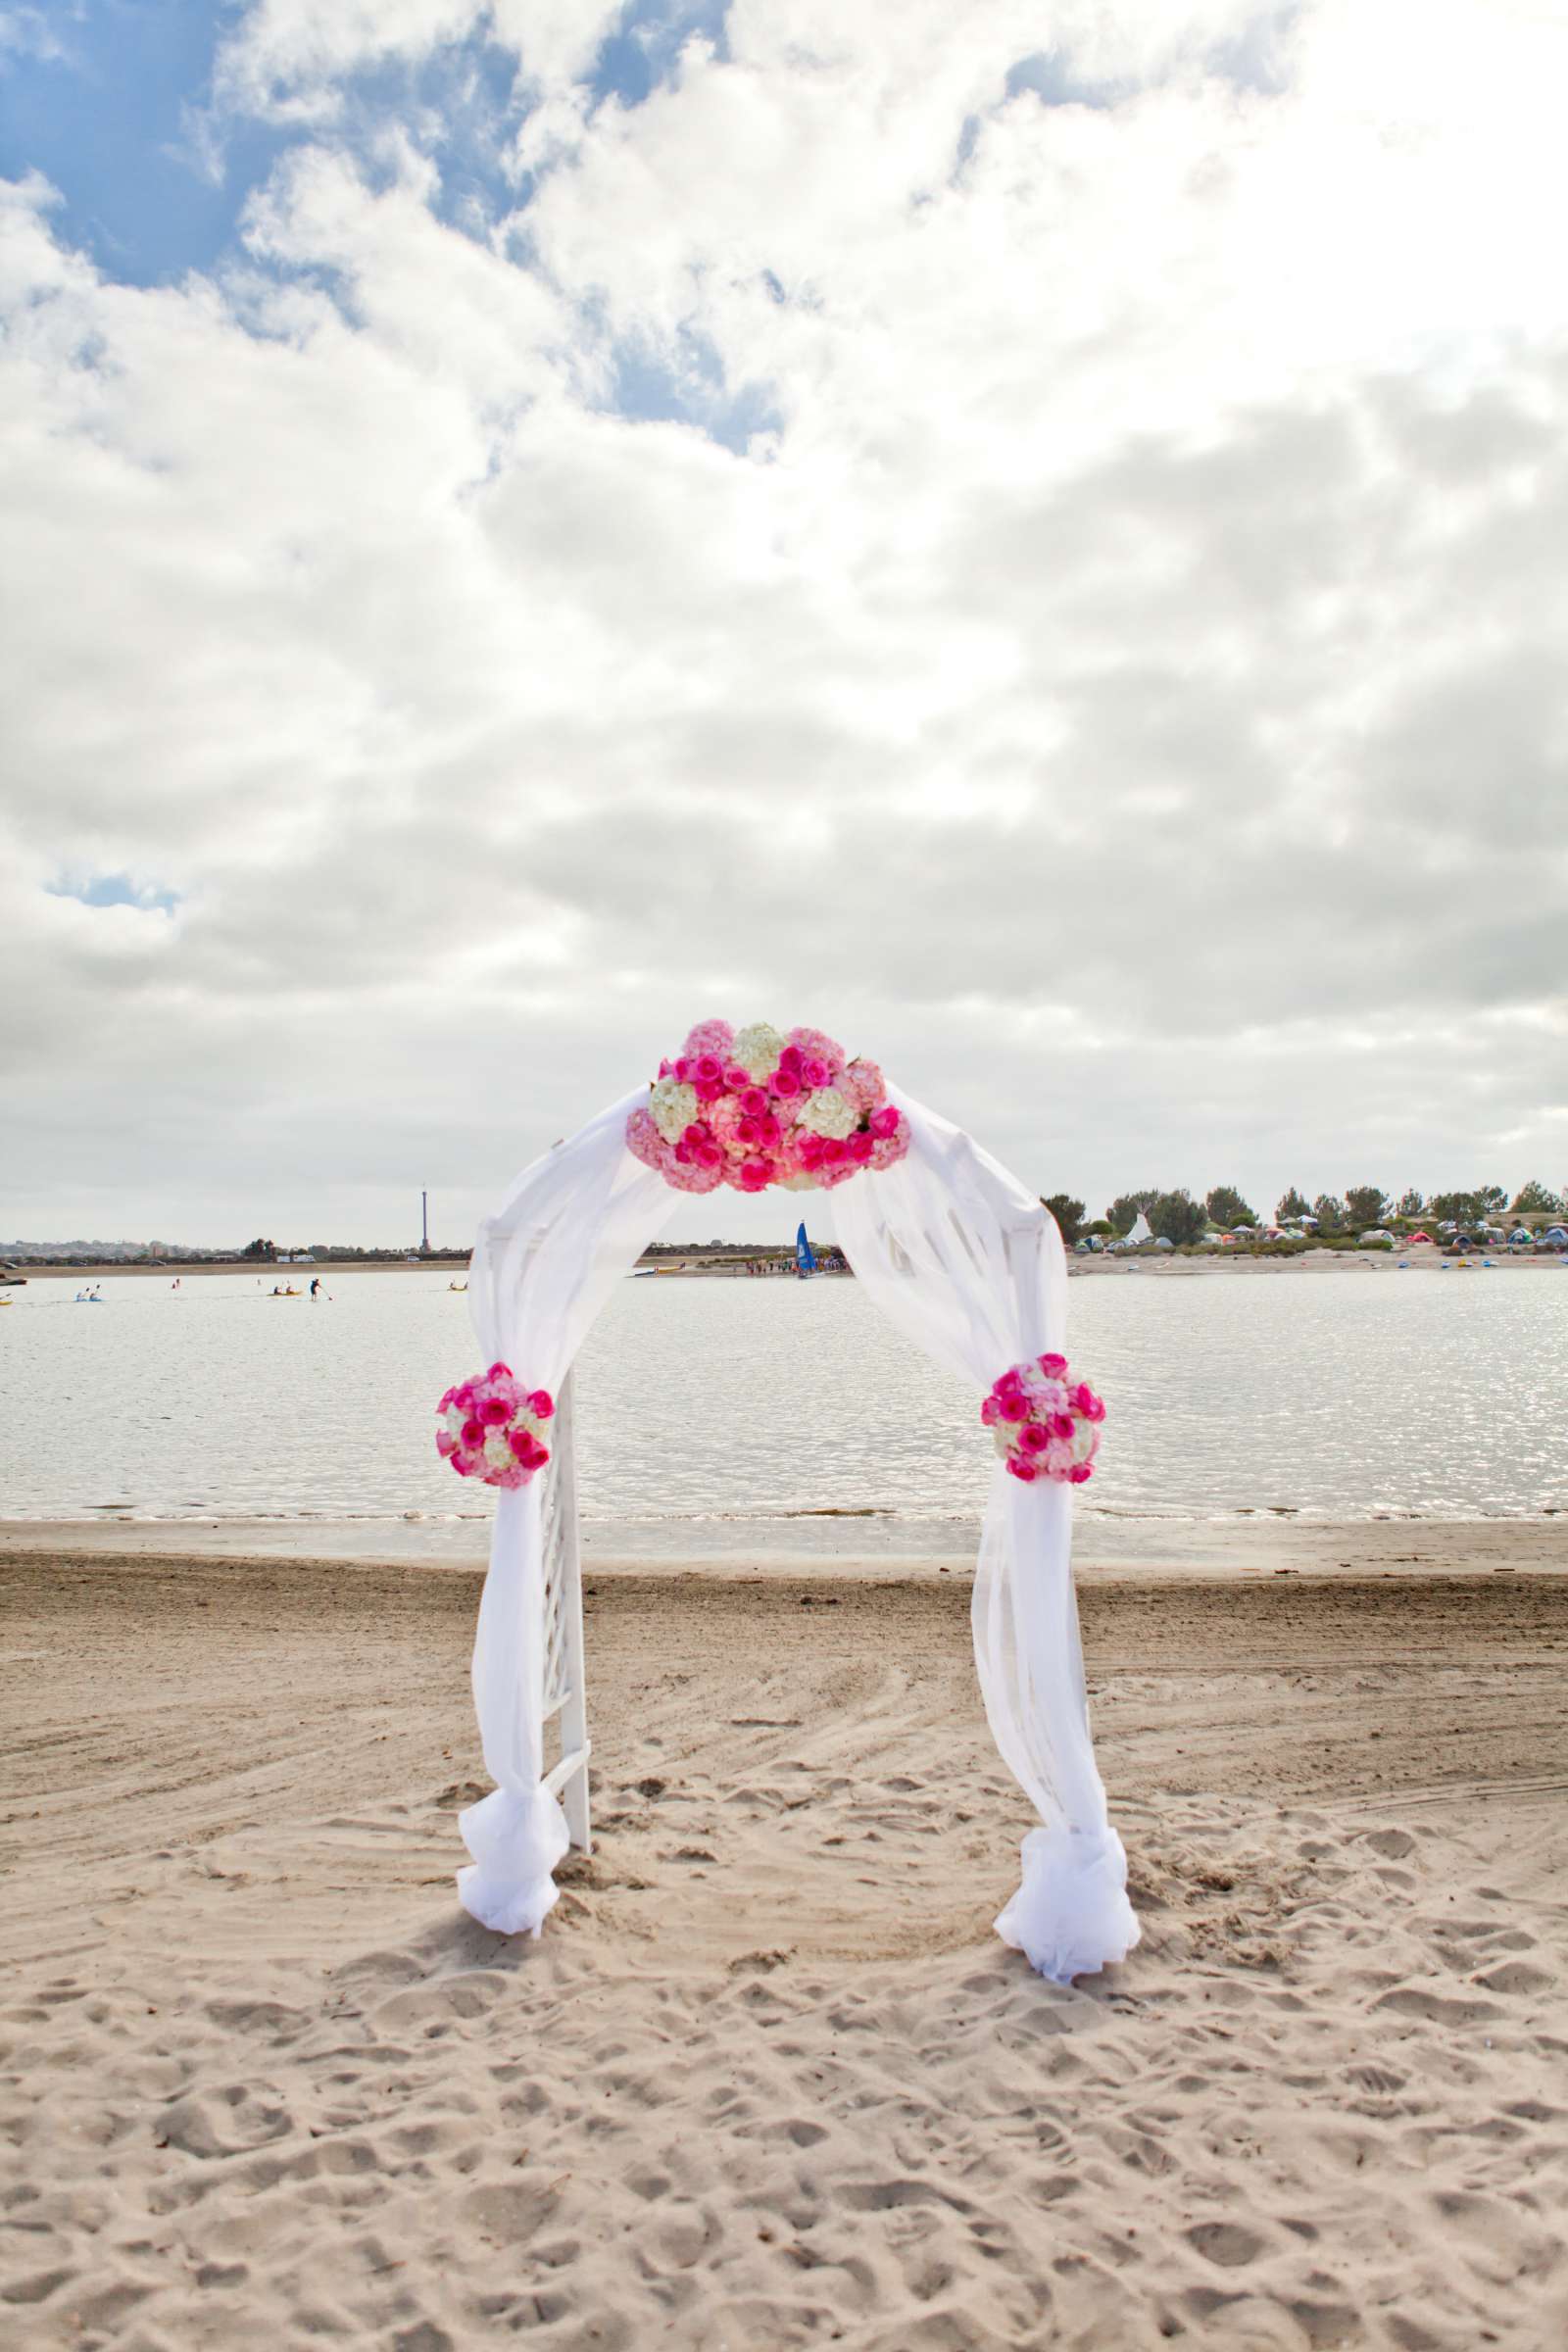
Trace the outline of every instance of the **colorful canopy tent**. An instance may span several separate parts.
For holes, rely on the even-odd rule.
[[[999,1750],[1040,1816],[1022,1842],[1022,1881],[995,1926],[1042,1974],[1063,1983],[1124,1956],[1140,1934],[1125,1891],[1126,1864],[1093,1755],[1070,1560],[1071,1488],[1054,1481],[1021,1484],[997,1465],[984,1520],[971,1610],[978,1677]],[[550,1470],[527,1486],[499,1493],[473,1659],[473,1689],[487,1768],[497,1788],[461,1817],[472,1864],[458,1875],[461,1899],[472,1916],[501,1933],[537,1933],[558,1895],[551,1873],[573,1838],[558,1792],[564,1788],[585,1843],[587,1737],[577,1597],[569,1439],[558,1438]],[[1057,1226],[1040,1200],[961,1131],[892,1089],[888,1093],[908,1125],[908,1152],[894,1166],[858,1168],[828,1200],[840,1245],[862,1288],[901,1329],[982,1395],[1008,1365],[1064,1347],[1067,1269]],[[530,1166],[480,1230],[469,1275],[469,1306],[485,1359],[504,1360],[524,1383],[560,1394],[577,1350],[608,1298],[679,1204],[665,1178],[626,1148],[628,1122],[649,1101],[646,1087],[615,1103]],[[571,1711],[568,1751],[552,1773],[544,1770],[544,1722],[564,1706]]]

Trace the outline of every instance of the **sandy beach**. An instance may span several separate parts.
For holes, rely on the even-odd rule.
[[[466,1682],[477,1579],[468,1569],[12,1547],[2,1558],[7,1901],[1,2297],[27,2347],[284,2345],[324,2337],[427,2352],[518,2334],[548,2346],[845,2346],[867,2352],[1054,2345],[1547,2347],[1568,2329],[1568,1582],[1496,1532],[1487,1571],[1129,1574],[1081,1584],[1098,1740],[1146,1934],[1128,1964],[1067,1991],[1044,1984],[989,1934],[1026,1823],[978,1707],[959,1575],[594,1573],[588,1598],[598,1833],[539,1943],[496,1938],[456,1907],[457,1811],[482,1785]]]

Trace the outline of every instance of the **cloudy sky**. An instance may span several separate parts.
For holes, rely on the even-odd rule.
[[[404,1240],[429,1186],[437,1238],[461,1241],[518,1165],[651,1070],[700,1015],[819,1023],[979,1136],[1042,1191],[1238,1181],[1261,1205],[1284,1188],[1568,1179],[1568,331],[1564,0],[706,0],[621,8],[588,0],[0,0],[0,1235]],[[676,1233],[761,1233],[794,1223],[778,1202],[683,1205]]]

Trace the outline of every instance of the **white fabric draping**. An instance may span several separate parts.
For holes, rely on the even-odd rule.
[[[525,1169],[499,1213],[481,1225],[469,1272],[469,1307],[485,1363],[503,1359],[528,1384],[558,1394],[578,1348],[612,1289],[672,1213],[679,1197],[624,1149],[626,1119],[648,1100],[644,1085]],[[460,1826],[473,1863],[457,1875],[461,1901],[474,1917],[498,1932],[537,1934],[558,1894],[551,1873],[569,1843],[560,1800],[542,1788],[544,1675],[544,1599],[540,1484],[497,1493],[490,1558],[473,1651],[472,1685],[486,1766],[497,1788],[462,1814]]]
[[[995,1925],[1046,1976],[1064,1982],[1125,1955],[1140,1934],[1125,1891],[1126,1865],[1092,1753],[1070,1561],[1071,1493],[1058,1485],[1022,1486],[998,1465],[984,1524],[972,1608],[978,1674],[998,1748],[1042,1817],[1022,1842],[1022,1883]],[[983,1394],[1005,1366],[1053,1347],[1064,1350],[1065,1264],[1058,1230],[1038,1200],[960,1130],[894,1092],[911,1126],[910,1152],[890,1170],[862,1172],[831,1196],[838,1237],[864,1290],[920,1347]],[[624,1149],[625,1121],[648,1098],[642,1086],[525,1170],[500,1212],[481,1226],[469,1275],[469,1305],[485,1361],[504,1359],[527,1384],[559,1391],[577,1349],[616,1283],[673,1212],[680,1198]],[[498,1787],[460,1818],[472,1862],[457,1879],[465,1908],[495,1931],[536,1934],[558,1895],[551,1873],[569,1843],[562,1806],[542,1786],[544,1671],[542,1530],[538,1485],[499,1494],[471,1678],[487,1768]]]
[[[1140,1935],[1126,1892],[1126,1858],[1109,1817],[1092,1747],[1070,1558],[1071,1490],[1054,1482],[1023,1485],[998,1461],[983,1529],[971,1610],[977,1667],[989,1722],[1004,1758],[1042,1817],[1023,1841],[1021,1885],[995,1924],[1000,1936],[1049,1978],[1064,1982],[1125,1956]],[[924,1350],[984,1394],[1006,1366],[1053,1348],[1065,1354],[1066,1266],[1059,1233],[1043,1204],[963,1132],[896,1090],[889,1092],[911,1125],[910,1152],[886,1171],[867,1171],[831,1195],[838,1238],[865,1293]]]

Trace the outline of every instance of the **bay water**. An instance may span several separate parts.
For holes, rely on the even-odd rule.
[[[1535,1517],[1568,1511],[1568,1268],[1455,1273],[1294,1269],[1277,1277],[1096,1277],[1071,1285],[1070,1357],[1103,1394],[1109,1411],[1100,1467],[1076,1505],[1083,1515],[1203,1520],[1267,1511],[1318,1519]],[[102,1303],[76,1303],[82,1278],[33,1279],[0,1310],[0,1520],[353,1522],[482,1531],[493,1496],[458,1481],[434,1452],[435,1403],[444,1387],[479,1366],[466,1300],[442,1270],[331,1273],[320,1298],[273,1298],[271,1269],[264,1277],[101,1277]],[[609,1548],[716,1552],[747,1544],[807,1550],[863,1520],[868,1548],[921,1550],[968,1540],[984,1504],[993,1455],[972,1395],[891,1329],[851,1279],[626,1278],[585,1345],[574,1376],[583,1518]]]

